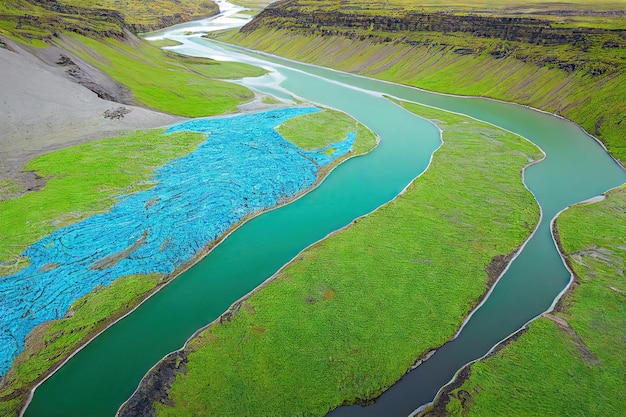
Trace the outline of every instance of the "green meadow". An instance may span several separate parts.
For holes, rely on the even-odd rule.
[[[624,279],[624,268],[626,260],[626,186],[606,193],[606,199],[600,202],[578,204],[568,209],[559,216],[556,224],[564,256],[575,274],[574,282],[553,313],[548,314],[532,323],[519,339],[503,348],[492,357],[471,365],[469,378],[459,387],[448,393],[435,404],[435,410],[424,415],[484,416],[488,415],[543,416],[621,416],[626,408],[626,364],[623,347],[626,334],[626,283]]]
[[[154,403],[158,416],[225,415],[321,415],[341,404],[364,401],[375,396],[403,375],[419,357],[448,340],[485,292],[490,278],[485,270],[494,257],[513,252],[530,234],[539,219],[539,209],[531,194],[522,184],[521,171],[529,162],[541,159],[543,155],[534,145],[515,135],[465,117],[406,103],[408,109],[433,120],[443,129],[444,145],[435,153],[432,165],[395,200],[303,252],[268,284],[247,298],[228,318],[216,321],[190,341],[183,352],[188,360],[182,373],[177,374],[168,397],[176,407]]]

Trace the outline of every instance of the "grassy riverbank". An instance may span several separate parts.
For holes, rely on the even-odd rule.
[[[40,378],[69,356],[89,339],[126,313],[144,299],[147,294],[166,281],[158,273],[150,275],[136,275],[120,278],[107,287],[99,287],[91,293],[77,300],[69,310],[66,318],[41,325],[28,336],[26,350],[17,358],[12,368],[0,383],[0,416],[17,416],[29,391]]]
[[[600,202],[575,205],[561,214],[556,224],[561,246],[568,263],[575,273],[575,281],[555,310],[532,323],[527,331],[492,357],[469,367],[469,379],[439,399],[433,410],[425,415],[457,415],[470,416],[499,415],[558,416],[621,415],[626,407],[625,385],[626,365],[624,358],[624,341],[626,325],[626,286],[624,280],[624,268],[626,257],[626,186],[606,193],[606,199]]]
[[[626,30],[626,7],[621,3],[584,1],[522,5],[510,1],[488,6],[455,0],[432,1],[427,7],[417,1],[352,2],[349,9],[338,7],[334,2],[295,0],[271,5],[240,31],[226,36],[223,40],[287,57],[364,75],[446,93],[483,96],[520,103],[561,115],[576,122],[603,142],[617,159],[626,163],[623,116],[626,112],[626,74],[624,34]]]
[[[173,384],[169,396],[154,404],[158,415],[321,415],[342,403],[364,400],[376,395],[400,377],[420,356],[449,339],[504,266],[501,255],[511,253],[528,237],[539,217],[539,208],[521,180],[521,169],[530,161],[540,159],[541,154],[534,145],[512,134],[462,116],[408,104],[409,109],[425,117],[435,119],[442,129],[445,143],[435,154],[431,167],[393,202],[303,252],[268,284],[241,303],[190,341],[182,353],[175,354],[143,382]],[[138,412],[136,405],[146,400],[141,389],[127,407],[128,416]]]
[[[109,209],[118,196],[139,192],[154,185],[150,181],[153,171],[172,159],[188,154],[204,139],[204,135],[186,132],[164,135],[161,130],[136,133],[122,137],[91,142],[53,152],[30,161],[26,168],[49,180],[42,190],[0,202],[0,234],[5,238],[0,243],[2,273],[7,276],[27,264],[28,260],[19,256],[26,247],[56,229]],[[35,329],[28,337],[25,350],[15,361],[13,367],[0,382],[0,416],[16,415],[33,385],[93,336],[133,308],[153,291],[176,276],[151,275],[122,277],[108,287],[100,287],[75,302],[64,319],[46,323]],[[297,117],[282,125],[290,131],[285,137],[296,142],[306,137],[313,148],[326,145],[327,136],[318,136],[317,144],[311,134],[321,122],[342,140],[358,127],[356,121],[345,114],[333,111],[322,111],[306,117]],[[376,137],[359,123],[354,152],[359,153],[370,150],[376,143]]]

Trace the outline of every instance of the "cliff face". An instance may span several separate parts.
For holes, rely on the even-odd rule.
[[[448,33],[456,32],[469,34],[473,36],[523,42],[540,45],[551,45],[574,44],[581,42],[588,42],[587,35],[606,32],[601,29],[588,29],[584,31],[577,29],[552,27],[549,22],[534,18],[516,17],[497,17],[473,15],[460,16],[452,14],[407,12],[404,16],[376,16],[335,11],[316,10],[309,13],[302,13],[291,1],[277,6],[270,6],[244,28],[243,32],[254,30],[268,22],[280,19],[283,27],[317,32],[350,34],[350,30],[378,31],[394,33],[405,31],[437,32]],[[626,34],[623,30],[622,35]]]

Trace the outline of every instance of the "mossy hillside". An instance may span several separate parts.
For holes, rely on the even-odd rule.
[[[456,46],[447,45],[417,46],[356,40],[340,36],[318,36],[301,34],[283,30],[260,29],[247,35],[237,34],[226,39],[231,42],[280,55],[342,70],[439,92],[488,97],[520,103],[561,115],[578,123],[587,131],[600,139],[617,159],[626,164],[626,143],[624,139],[624,115],[626,111],[626,72],[612,73],[597,77],[577,72],[569,73],[551,65],[538,66],[532,63],[525,63],[514,57],[496,59],[488,53],[477,55],[461,55],[455,52]]]
[[[140,30],[166,26],[185,21],[216,15],[219,11],[217,4],[209,0],[96,0],[60,0],[60,3],[72,6],[87,7],[94,7],[111,10],[117,10],[123,13],[125,17],[125,22],[131,26]]]
[[[529,161],[541,158],[541,154],[535,146],[517,136],[465,117],[409,104],[407,108],[425,117],[436,119],[443,131],[444,144],[435,154],[431,167],[395,200],[354,224],[306,250],[270,283],[246,300],[231,318],[215,323],[190,341],[185,351],[188,360],[184,373],[178,373],[169,395],[173,407],[155,403],[159,415],[321,415],[341,404],[375,396],[401,376],[419,356],[449,339],[485,291],[488,278],[485,269],[493,257],[515,250],[529,235],[539,217],[539,208],[521,180],[521,170]]]
[[[55,10],[56,3],[41,1],[15,0],[0,2],[0,35],[37,47],[46,47],[45,41],[52,39],[55,35],[64,31],[96,36],[122,36],[124,24],[122,15],[114,11],[100,11],[88,8],[73,8],[71,13],[65,13],[61,10]]]
[[[449,415],[477,416],[488,415],[559,416],[621,415],[626,407],[624,392],[626,369],[624,358],[624,341],[626,325],[626,285],[623,274],[626,255],[626,186],[607,193],[605,200],[597,203],[576,205],[563,212],[557,220],[557,229],[565,256],[576,275],[575,283],[560,302],[556,312],[539,319],[531,324],[529,330],[516,341],[505,347],[492,357],[472,365],[469,379],[449,394],[447,403],[441,400],[435,404],[437,410],[444,410]]]
[[[556,0],[531,0],[527,1],[513,0],[503,0],[496,3],[489,0],[432,0],[427,2],[414,0],[387,0],[381,1],[351,0],[348,8],[345,3],[321,0],[291,0],[276,7],[297,7],[308,13],[319,11],[336,12],[346,15],[363,14],[361,15],[392,17],[423,13],[432,14],[441,14],[465,16],[484,16],[507,17],[515,19],[531,18],[544,20],[563,28],[572,28],[587,27],[615,29],[620,28],[626,28],[626,16],[623,12],[625,8],[623,2],[616,0],[570,0],[566,1]]]
[[[71,353],[116,319],[120,317],[144,298],[146,294],[164,282],[159,274],[126,276],[115,281],[108,287],[100,287],[75,302],[70,309],[66,318],[41,325],[30,334],[26,348],[16,359],[12,369],[0,381],[0,416],[18,416],[30,389],[36,381],[67,358]]]
[[[25,169],[49,180],[42,190],[22,195],[16,198],[0,201],[0,243],[0,276],[15,273],[28,261],[19,256],[26,247],[60,227],[77,222],[89,216],[108,210],[119,195],[137,192],[151,186],[150,181],[153,172],[168,161],[189,153],[204,139],[204,135],[186,132],[164,135],[162,130],[138,132],[120,137],[91,142],[45,154],[26,163]]]
[[[96,40],[78,35],[63,37],[60,43],[64,48],[105,72],[120,83],[129,87],[137,101],[146,106],[172,114],[191,117],[208,116],[236,112],[238,105],[250,100],[255,96],[252,91],[240,85],[220,80],[227,78],[237,78],[263,75],[266,70],[246,64],[221,62],[208,59],[186,58],[173,53],[161,50],[143,42],[132,45],[112,38]]]
[[[50,41],[60,33],[75,33],[98,38],[110,36],[123,37],[125,27],[136,32],[165,27],[170,25],[197,18],[213,15],[219,12],[218,6],[213,1],[179,0],[58,0],[53,2],[45,0],[11,0],[0,3],[0,34],[24,42],[40,46],[46,45],[41,41]]]
[[[138,39],[128,32],[128,26],[120,12],[114,10],[83,8],[91,5],[95,2],[76,1],[66,7],[63,2],[54,7],[45,2],[17,0],[0,6],[0,15],[4,13],[12,18],[0,21],[0,34],[36,46],[46,47],[49,43],[76,55],[103,71],[131,90],[137,102],[151,108],[177,115],[193,117],[206,116],[235,112],[238,105],[250,100],[255,96],[252,91],[240,85],[225,82],[220,80],[263,75],[266,71],[247,64],[215,61],[210,59],[186,58],[170,52],[165,52]],[[169,1],[137,2],[131,4],[162,8]],[[97,7],[110,7],[113,2],[100,2]],[[12,21],[13,16],[22,23]],[[71,26],[66,20],[73,22]]]
[[[227,35],[227,41],[316,64],[436,91],[458,94],[486,96],[527,105],[562,115],[580,124],[583,128],[603,141],[615,157],[626,163],[623,116],[626,111],[626,48],[623,40],[625,7],[617,3],[603,3],[590,8],[584,1],[566,5],[554,3],[546,16],[561,17],[562,21],[580,18],[580,35],[573,30],[562,35],[551,20],[545,20],[536,10],[522,7],[527,17],[535,19],[531,23],[499,22],[491,34],[489,21],[485,22],[482,36],[473,36],[463,24],[463,13],[448,13],[452,20],[437,23],[446,31],[402,29],[404,25],[424,26],[424,19],[412,22],[411,12],[428,13],[429,8],[416,10],[416,2],[407,1],[407,9],[380,2],[357,3],[349,10],[338,8],[329,2],[310,2],[300,0],[270,7],[240,32]],[[301,18],[306,13],[314,13],[323,21],[305,28]],[[607,22],[621,30],[603,30],[583,23],[589,18],[595,19],[596,26]],[[476,6],[471,15],[493,18],[499,11],[485,11]],[[441,7],[461,8],[463,2],[435,2]],[[377,26],[358,27],[374,17],[380,21]],[[386,17],[398,12],[409,22]],[[541,34],[546,27],[555,32],[543,39]],[[566,18],[555,11],[561,8],[569,8]],[[616,10],[614,18],[609,15],[608,10]]]

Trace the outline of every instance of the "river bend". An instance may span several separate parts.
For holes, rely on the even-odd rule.
[[[384,98],[384,94],[464,114],[496,125],[526,137],[543,149],[547,156],[544,161],[525,170],[525,181],[544,211],[541,224],[520,255],[500,280],[483,306],[473,315],[455,341],[444,346],[431,358],[396,384],[371,407],[352,406],[336,410],[333,415],[406,415],[433,398],[438,389],[464,364],[483,355],[496,343],[548,308],[570,279],[551,238],[548,222],[564,207],[597,195],[626,181],[626,173],[595,141],[574,124],[560,118],[520,106],[479,98],[465,98],[437,94],[268,56],[250,53],[179,33],[166,35],[184,43],[175,49],[182,53],[248,62],[272,69],[272,73],[259,79],[240,80],[244,85],[286,99],[301,98],[344,111],[375,131],[381,138],[380,146],[368,155],[350,160],[336,168],[320,186],[297,201],[249,221],[231,235],[208,256],[151,298],[132,314],[109,329],[81,351],[37,390],[26,416],[111,416],[132,393],[145,372],[167,353],[180,347],[193,332],[218,316],[233,302],[262,282],[305,247],[391,199],[427,167],[431,154],[440,145],[438,131],[433,125],[411,114]]]

